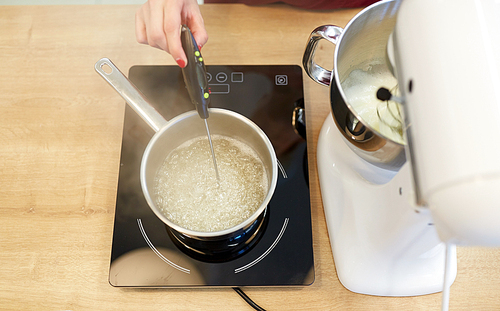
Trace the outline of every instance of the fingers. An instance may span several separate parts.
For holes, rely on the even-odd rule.
[[[136,12],[135,17],[135,23],[136,39],[138,43],[144,44],[148,44],[146,30],[146,26],[143,13],[142,8]]]
[[[178,26],[167,31],[167,37],[168,51],[181,68],[184,68],[187,64],[187,58],[182,47],[180,36],[180,24]]]
[[[163,27],[164,20],[163,9],[164,0],[151,0],[142,5],[141,7],[136,13],[136,39],[139,43],[146,44],[156,48],[167,50],[167,45],[165,33]]]
[[[168,52],[166,36],[163,26],[165,21],[164,10],[164,1],[159,0],[153,1],[148,1],[149,5],[149,10],[148,14],[149,18],[146,29],[148,41],[149,45],[154,47],[159,48]]]
[[[185,54],[182,48],[180,37],[180,29],[182,21],[181,19],[182,9],[182,4],[176,2],[166,6],[164,9],[165,20],[163,25],[167,44],[168,48],[167,52],[169,52],[181,68],[184,68],[187,63],[187,59]]]
[[[191,23],[187,24],[193,34],[194,37],[200,49],[207,43],[208,39],[208,35],[205,28],[203,20],[200,15],[200,19],[193,19]]]
[[[201,14],[200,9],[196,1],[188,1],[185,5],[182,18],[184,23],[189,27],[200,49],[207,43],[208,39],[208,35],[205,28],[203,18]]]
[[[164,50],[171,54],[178,64],[183,68],[187,63],[187,59],[182,47],[180,39],[180,28],[182,24],[186,24],[191,30],[195,39],[200,47],[206,44],[208,37],[200,11],[196,0],[148,0],[136,13],[136,40],[140,43]]]

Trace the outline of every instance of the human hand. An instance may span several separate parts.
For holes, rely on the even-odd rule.
[[[180,67],[183,68],[187,65],[187,58],[182,48],[180,37],[180,28],[183,23],[189,27],[200,49],[208,41],[208,35],[204,26],[203,19],[196,0],[148,0],[136,13],[136,38],[139,43],[147,44],[153,47],[158,48],[170,53]]]

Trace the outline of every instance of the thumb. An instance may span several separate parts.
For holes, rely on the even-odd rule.
[[[201,25],[197,24],[190,26],[193,36],[198,45],[200,49],[207,43],[208,39],[208,35],[204,26],[203,23]]]

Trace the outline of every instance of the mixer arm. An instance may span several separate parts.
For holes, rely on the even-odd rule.
[[[500,47],[500,2],[492,0],[477,1],[469,0],[460,1],[404,0],[400,7],[393,37],[394,55],[399,86],[405,101],[404,110],[407,127],[408,151],[414,177],[422,199],[430,209],[438,233],[442,241],[465,245],[500,246]]]

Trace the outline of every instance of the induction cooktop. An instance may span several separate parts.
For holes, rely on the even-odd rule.
[[[308,175],[306,141],[295,132],[291,119],[294,109],[303,104],[303,92],[302,69],[295,65],[264,65],[223,66],[207,65],[207,76],[212,101],[211,106],[235,111],[249,118],[264,130],[274,146],[281,168],[275,192],[267,210],[267,224],[258,243],[239,257],[216,263],[190,257],[172,242],[162,221],[151,211],[142,194],[139,176],[141,157],[154,132],[130,107],[126,106],[123,135],[109,277],[110,284],[117,287],[215,287],[256,286],[306,286],[312,284],[315,278],[312,239],[311,216]],[[145,95],[153,106],[168,120],[186,111],[193,110],[194,106],[189,99],[180,68],[176,66],[132,66],[129,72],[129,78]]]

